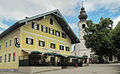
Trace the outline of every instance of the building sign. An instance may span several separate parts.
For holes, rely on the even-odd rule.
[[[17,38],[15,38],[14,42],[15,46],[19,48],[20,46],[19,39]]]

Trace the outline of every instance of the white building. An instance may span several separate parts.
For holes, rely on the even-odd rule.
[[[79,33],[79,37],[80,43],[76,44],[75,43],[74,49],[72,53],[74,54],[72,55],[78,56],[82,56],[80,57],[84,56],[88,56],[86,57],[90,58],[91,50],[87,48],[86,49],[85,42],[85,41],[83,37],[85,33],[84,29],[85,31],[85,27],[87,27],[86,20],[88,16],[87,15],[85,11],[85,8],[82,6],[79,17],[77,17],[81,20],[78,22]]]

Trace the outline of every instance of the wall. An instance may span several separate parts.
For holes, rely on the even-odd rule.
[[[0,51],[0,56],[2,56],[2,62],[0,64],[0,69],[18,69],[19,59],[18,61],[19,53],[19,48],[15,47],[14,43],[14,39],[16,36],[19,40],[19,35],[20,29],[19,28],[17,29],[16,30],[12,32],[0,39],[1,48]],[[13,61],[13,53],[15,53],[15,61]],[[10,53],[11,55],[10,62],[8,62],[8,61],[9,57],[8,59]],[[4,62],[5,58],[5,54],[6,56],[6,62]],[[10,39],[11,41],[11,47],[10,44]],[[7,43],[7,48],[6,45],[6,41]]]
[[[45,33],[41,31],[41,25],[44,25],[49,28],[49,27],[54,29],[55,30],[61,31],[59,32],[62,33],[62,32],[65,33],[57,22],[54,17],[50,16],[46,16],[48,17],[44,17],[46,18],[38,21],[35,20],[36,23],[39,24],[39,30],[36,30],[32,28],[32,24],[31,22],[27,22],[27,24],[21,27],[20,34],[21,34],[20,38],[21,36],[21,49],[37,50],[40,50],[42,52],[54,52],[63,54],[68,55],[72,54],[71,53],[71,42],[68,36],[67,36],[66,40],[65,38],[62,38],[62,34],[59,36],[61,37],[58,37],[54,35],[49,34],[49,30],[48,28],[48,33]],[[31,37],[33,40],[33,45],[30,45],[26,44],[26,37]],[[45,47],[40,47],[39,44],[39,40],[44,40],[45,42]],[[50,44],[51,42],[56,44],[56,48],[55,49],[51,49],[50,46]],[[64,45],[64,50],[59,50],[59,45]],[[70,47],[70,51],[66,51],[65,48],[65,46],[69,46]],[[52,24],[51,26],[49,21],[51,17],[53,20],[53,26]],[[55,31],[54,32],[55,34]]]

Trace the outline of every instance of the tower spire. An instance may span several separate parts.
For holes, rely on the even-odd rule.
[[[86,20],[88,16],[87,15],[84,7],[83,6],[83,2],[82,0],[82,5],[79,17],[77,17],[81,20]]]

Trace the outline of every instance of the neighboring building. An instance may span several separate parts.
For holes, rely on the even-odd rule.
[[[30,59],[29,55],[32,53],[41,53],[43,54],[40,56],[45,57],[42,55],[47,54],[50,54],[50,52],[53,53],[65,56],[71,55],[71,44],[79,43],[79,40],[74,33],[59,11],[60,10],[55,10],[35,16],[31,17],[27,17],[24,19],[17,22],[2,33],[0,35],[0,69],[13,69],[17,70],[21,64],[23,64],[26,60],[30,60],[29,57]],[[46,56],[44,60],[49,61],[50,61],[50,58]],[[59,58],[58,57],[56,58],[52,58],[53,62],[54,61]],[[40,59],[39,62],[41,62]],[[24,61],[21,60],[23,60],[24,58]],[[35,58],[31,58],[33,59]],[[33,61],[35,60],[31,60]]]
[[[83,37],[85,33],[84,29],[85,29],[86,26],[87,28],[86,20],[88,16],[87,15],[85,11],[85,8],[82,6],[79,17],[77,17],[81,20],[78,22],[79,36],[80,43],[75,44],[74,49],[72,53],[74,54],[72,55],[78,56],[82,56],[80,57],[85,56],[89,58],[91,53],[91,50],[87,48],[86,49],[85,42],[85,41]]]

